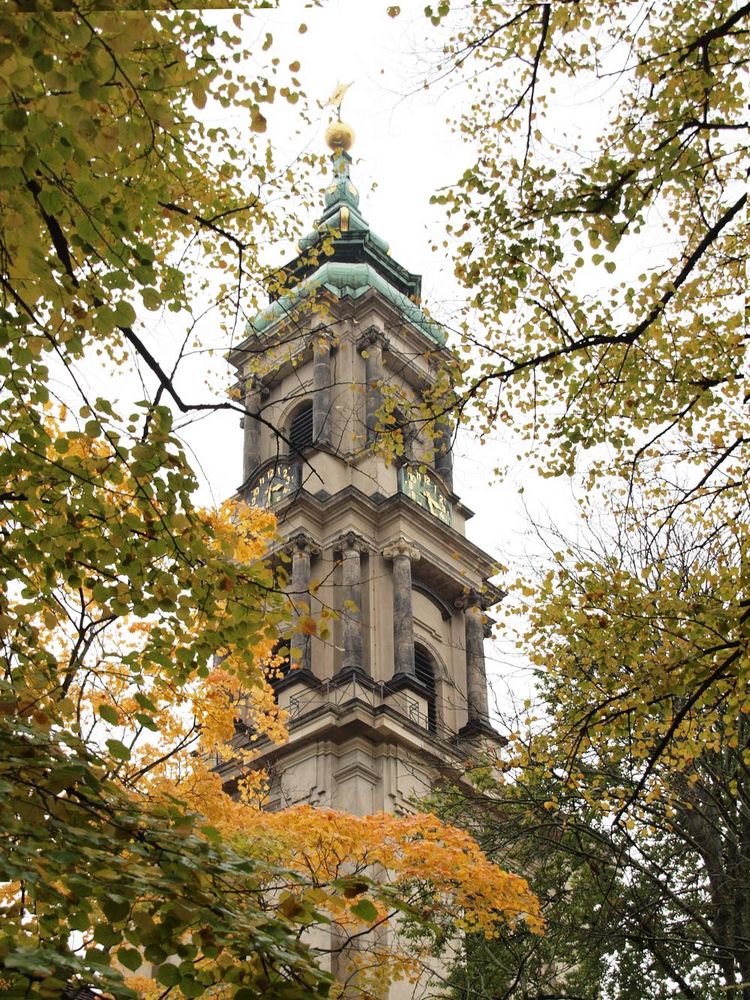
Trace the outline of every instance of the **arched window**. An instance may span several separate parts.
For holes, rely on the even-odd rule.
[[[308,401],[296,409],[292,417],[289,430],[289,439],[294,453],[302,452],[313,444],[313,403]]]
[[[415,643],[415,671],[417,679],[423,684],[427,691],[427,728],[430,733],[437,734],[436,690],[433,660],[429,652],[421,645]]]
[[[265,677],[267,681],[271,686],[276,694],[277,685],[289,672],[291,668],[290,659],[289,639],[283,638],[274,645],[270,664],[265,667]]]
[[[289,640],[284,638],[276,642],[269,660],[264,667],[264,678],[273,690],[274,698],[278,704],[278,684],[290,671]],[[238,715],[234,722],[235,731],[249,736],[256,732],[253,722],[254,715],[251,709],[253,699],[243,694],[238,701]]]

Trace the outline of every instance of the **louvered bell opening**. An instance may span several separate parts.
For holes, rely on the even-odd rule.
[[[428,730],[432,733],[437,733],[437,721],[435,697],[435,677],[431,655],[422,647],[415,644],[415,670],[416,678],[424,685],[428,693],[427,705],[428,715]]]
[[[307,403],[297,410],[292,419],[289,435],[290,441],[294,452],[301,452],[313,445],[313,408],[312,403]]]

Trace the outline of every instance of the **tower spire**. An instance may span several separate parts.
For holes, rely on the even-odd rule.
[[[342,203],[353,209],[357,210],[359,205],[359,194],[350,177],[350,165],[352,161],[348,151],[354,142],[355,134],[351,126],[339,118],[329,125],[325,134],[326,143],[332,152],[333,180],[325,192],[325,206],[327,210]]]
[[[289,316],[291,308],[310,302],[321,286],[337,298],[360,296],[371,288],[397,308],[402,316],[435,344],[443,346],[446,340],[445,330],[426,315],[420,307],[421,277],[408,271],[391,257],[388,243],[373,231],[361,213],[359,194],[350,177],[351,158],[349,151],[354,141],[354,129],[340,118],[340,103],[344,89],[340,85],[326,104],[336,106],[336,117],[327,127],[325,137],[331,153],[331,180],[325,191],[322,215],[315,221],[315,228],[298,242],[298,255],[280,270],[280,282],[289,286],[287,292],[273,294],[271,304],[251,321],[250,328],[256,333],[261,333],[280,320]]]
[[[328,126],[325,133],[325,141],[332,153],[334,181],[325,192],[325,208],[330,209],[341,203],[356,210],[359,204],[359,195],[350,178],[350,170],[351,158],[348,153],[355,139],[354,129],[341,119],[341,109],[343,100],[348,90],[353,85],[338,83],[328,100],[327,106],[335,106],[336,118]],[[343,226],[343,232],[349,227]],[[324,220],[328,221],[326,213]]]
[[[359,206],[360,201],[359,192],[352,182],[350,174],[351,157],[348,151],[354,142],[355,134],[353,128],[347,123],[340,119],[340,102],[337,111],[338,117],[330,123],[325,132],[325,140],[331,152],[332,180],[324,193],[324,211],[316,223],[316,231],[301,240],[299,245],[302,250],[312,246],[318,241],[320,232],[326,229],[334,229],[341,233],[347,233],[352,231],[371,232],[369,225],[360,213]],[[385,241],[372,234],[374,240],[386,254],[389,248]]]

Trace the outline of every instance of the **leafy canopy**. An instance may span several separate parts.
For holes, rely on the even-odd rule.
[[[451,31],[438,73],[463,78],[469,100],[455,131],[475,156],[456,185],[435,197],[446,208],[449,244],[470,305],[462,326],[465,362],[446,374],[443,392],[453,393],[452,406],[484,436],[504,423],[543,476],[577,476],[586,489],[581,511],[605,538],[588,547],[552,529],[547,563],[512,586],[509,614],[520,613],[519,644],[537,670],[539,703],[520,719],[502,762],[509,780],[497,792],[497,808],[467,819],[496,859],[528,858],[528,872],[555,930],[544,943],[518,932],[494,958],[494,975],[477,963],[456,980],[457,995],[477,969],[489,991],[514,996],[533,982],[540,993],[608,988],[622,996],[644,996],[644,976],[654,980],[653,996],[748,996],[747,855],[746,836],[750,657],[748,647],[748,429],[742,308],[747,254],[743,88],[750,6],[737,2],[611,3],[441,3],[426,10],[433,23]],[[588,894],[591,952],[577,925]],[[567,888],[562,898],[550,894],[547,861]]]
[[[524,644],[538,666],[539,692],[514,721],[510,743],[490,767],[474,772],[476,794],[467,796],[466,789],[445,789],[430,802],[444,820],[466,826],[495,863],[521,865],[540,901],[549,932],[540,940],[521,926],[505,928],[496,942],[473,937],[453,975],[455,995],[463,997],[468,984],[485,995],[514,995],[520,981],[537,994],[566,993],[590,1000],[610,995],[632,1000],[648,997],[747,998],[750,864],[745,835],[750,769],[750,732],[733,677],[714,682],[702,698],[696,700],[688,664],[715,646],[717,661],[740,651],[737,637],[717,629],[732,627],[714,580],[737,570],[741,559],[730,526],[699,548],[682,526],[668,531],[622,526],[609,537],[594,523],[587,525],[588,544],[565,542],[568,557],[538,588],[530,614],[520,626]],[[644,661],[673,665],[657,691],[646,690],[639,674]],[[672,732],[663,746],[665,720]]]
[[[603,445],[594,473],[628,472],[631,461],[684,461],[698,467],[692,486],[710,471],[731,479],[744,442],[741,305],[746,244],[740,223],[746,200],[743,179],[744,75],[748,7],[729,0],[683,3],[623,4],[612,1],[596,4],[471,4],[467,21],[447,44],[443,64],[466,75],[471,104],[455,128],[477,157],[454,188],[440,195],[457,240],[456,274],[471,292],[472,326],[464,326],[466,346],[479,357],[460,379],[459,391],[474,402],[480,427],[503,420],[540,445],[537,462],[547,474],[568,473],[580,465],[581,450]],[[598,110],[602,123],[590,122],[586,107]],[[447,2],[435,17],[448,15]]]
[[[472,310],[462,329],[469,360],[452,371],[454,407],[483,434],[502,422],[510,427],[544,476],[581,475],[588,491],[584,507],[615,512],[622,530],[663,529],[684,519],[683,534],[715,559],[711,565],[697,557],[696,597],[659,562],[659,544],[636,575],[608,563],[592,565],[590,584],[577,591],[583,570],[562,544],[559,575],[553,570],[533,594],[532,658],[551,679],[575,754],[589,742],[617,741],[624,726],[646,760],[665,751],[671,740],[689,732],[697,744],[722,712],[748,709],[747,582],[742,561],[748,549],[748,433],[741,310],[747,249],[742,141],[748,5],[722,0],[673,4],[476,3],[454,15],[454,33],[443,53],[443,73],[463,73],[471,103],[455,128],[477,156],[454,187],[440,194],[456,250],[456,273],[467,289]],[[670,623],[655,646],[650,628],[656,618]],[[450,3],[428,12],[436,24],[451,15]],[[585,107],[596,107],[601,120],[590,124]],[[719,536],[727,543],[723,553],[711,541]],[[581,94],[594,97],[581,107]]]
[[[263,777],[251,778],[231,800],[210,765],[225,751],[240,713],[257,734],[283,739],[283,722],[264,677],[281,623],[289,615],[280,582],[263,559],[276,540],[270,515],[231,504],[207,511],[196,504],[197,481],[173,424],[172,406],[186,413],[243,408],[226,398],[198,400],[178,387],[177,376],[189,337],[172,359],[149,329],[149,316],[165,309],[186,320],[203,293],[203,268],[211,264],[228,275],[216,294],[229,332],[260,281],[255,247],[294,232],[294,218],[269,207],[287,196],[293,179],[304,197],[305,163],[295,178],[276,170],[270,151],[257,141],[276,96],[297,103],[299,85],[274,57],[250,79],[242,71],[273,44],[263,31],[255,54],[240,46],[241,10],[230,19],[172,5],[113,11],[82,2],[68,10],[12,4],[0,13],[0,288],[0,436],[2,674],[0,678],[0,794],[3,836],[0,846],[0,981],[6,997],[58,997],[67,984],[92,984],[124,999],[150,990],[193,998],[221,986],[225,996],[287,998],[330,995],[331,975],[302,934],[313,923],[329,931],[333,917],[358,933],[398,912],[430,933],[429,918],[409,901],[433,888],[435,909],[449,918],[467,905],[468,870],[450,882],[443,873],[456,858],[456,835],[430,819],[364,821],[350,866],[362,872],[355,889],[336,872],[301,870],[295,848],[258,808]],[[499,891],[465,912],[490,934],[499,919],[536,918],[536,905],[525,884],[487,865],[487,886]],[[395,884],[371,883],[364,871],[387,833]],[[335,820],[308,810],[303,817],[307,835],[335,848]],[[137,367],[157,386],[128,401],[133,380],[116,380],[116,369]],[[243,118],[242,138],[215,122],[224,108]],[[459,850],[486,866],[472,841],[463,839]],[[389,975],[404,972],[404,954],[394,955]],[[424,868],[414,867],[422,841]]]

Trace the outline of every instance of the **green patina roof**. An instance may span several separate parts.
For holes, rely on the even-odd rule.
[[[401,312],[405,319],[441,347],[446,343],[446,331],[438,324],[428,318],[418,304],[421,291],[421,277],[409,272],[390,257],[387,243],[373,232],[359,211],[359,195],[350,178],[351,156],[339,148],[332,157],[333,180],[325,192],[325,207],[314,231],[299,242],[301,254],[282,269],[284,277],[298,280],[294,288],[278,297],[248,324],[248,335],[263,333],[278,321],[288,316],[297,308],[312,301],[315,294],[324,289],[338,298],[358,298],[371,288],[377,291]],[[331,245],[325,252],[325,259],[319,263],[315,250],[332,231],[335,235]]]
[[[405,319],[440,346],[446,343],[446,332],[441,326],[428,318],[419,306],[396,288],[368,263],[346,263],[328,260],[317,268],[290,292],[281,296],[250,322],[248,333],[262,334],[278,321],[288,317],[298,308],[312,301],[315,295],[323,289],[340,298],[359,298],[371,288],[377,291],[400,311]]]

